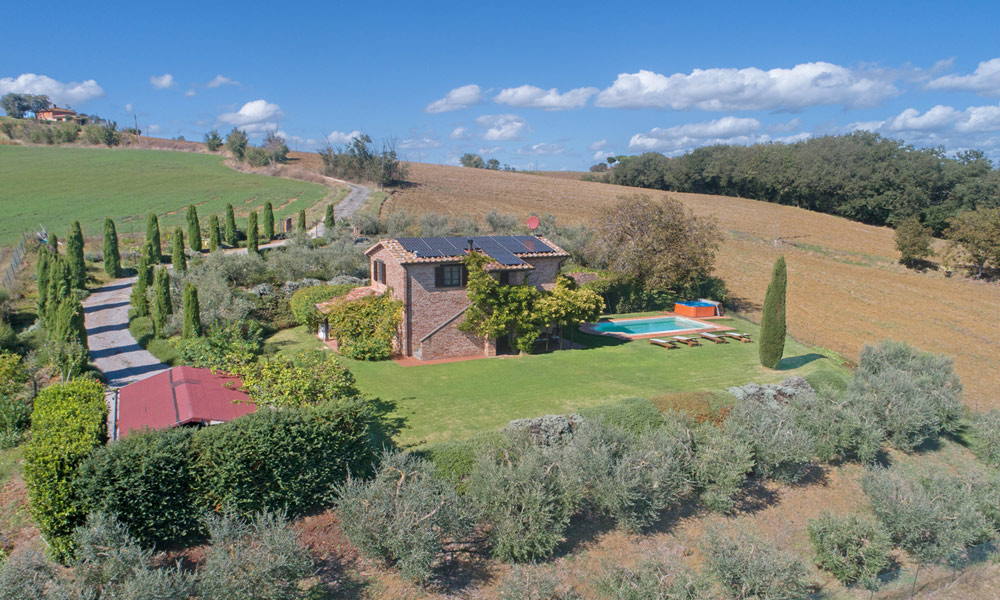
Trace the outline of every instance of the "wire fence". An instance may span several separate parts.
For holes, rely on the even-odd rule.
[[[13,289],[17,273],[24,261],[28,250],[28,236],[22,232],[22,240],[15,248],[8,265],[3,272],[2,277],[0,277],[0,287]]]

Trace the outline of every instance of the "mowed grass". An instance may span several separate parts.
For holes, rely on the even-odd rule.
[[[144,232],[147,215],[152,211],[159,216],[162,229],[184,224],[186,205],[195,204],[202,219],[213,213],[223,215],[227,203],[232,203],[238,216],[244,216],[271,201],[279,219],[311,206],[326,197],[330,189],[320,184],[260,175],[238,173],[226,167],[221,156],[154,150],[0,146],[0,209],[4,215],[0,222],[0,245],[17,243],[23,230],[35,230],[43,226],[63,239],[72,221],[80,220],[85,236],[101,236],[104,217],[116,219],[119,235]]]
[[[403,446],[418,446],[429,443],[467,438],[477,433],[500,428],[513,419],[569,412],[630,397],[654,398],[673,393],[697,391],[716,391],[751,382],[775,382],[791,375],[810,376],[822,371],[846,376],[847,372],[835,355],[789,340],[780,369],[773,371],[760,367],[756,344],[729,343],[717,345],[707,341],[701,346],[669,350],[649,344],[647,339],[620,344],[603,337],[578,335],[577,341],[592,346],[588,349],[404,367],[392,361],[366,362],[341,358],[354,374],[363,393],[396,405],[391,416],[402,420],[402,427],[395,440]],[[267,342],[272,351],[287,353],[324,347],[315,338],[299,328],[279,332]],[[757,335],[759,327],[740,319],[725,319],[719,324]],[[656,403],[664,409],[663,399]]]

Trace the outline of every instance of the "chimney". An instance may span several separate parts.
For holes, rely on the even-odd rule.
[[[474,251],[474,247],[473,240],[471,237],[467,239],[468,246],[467,251],[471,255]]]

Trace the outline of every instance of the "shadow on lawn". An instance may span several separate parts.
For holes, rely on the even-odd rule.
[[[781,371],[792,370],[799,368],[814,361],[827,358],[826,356],[816,353],[810,353],[792,357],[785,357],[779,362],[777,370]]]

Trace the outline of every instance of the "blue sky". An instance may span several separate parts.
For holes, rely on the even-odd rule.
[[[159,136],[199,140],[206,131],[241,126],[257,137],[269,128],[283,132],[292,148],[311,150],[330,142],[338,146],[360,130],[377,140],[393,137],[405,159],[454,164],[463,152],[476,152],[522,169],[585,169],[604,156],[655,150],[674,155],[705,144],[791,140],[864,128],[920,146],[944,146],[949,152],[978,147],[1000,161],[1000,45],[996,40],[1000,3],[885,2],[775,3],[555,2],[491,3],[393,2],[343,3],[46,3],[44,19],[36,10],[8,11],[0,22],[0,91],[47,93],[60,104],[130,125],[135,114],[141,129]]]

